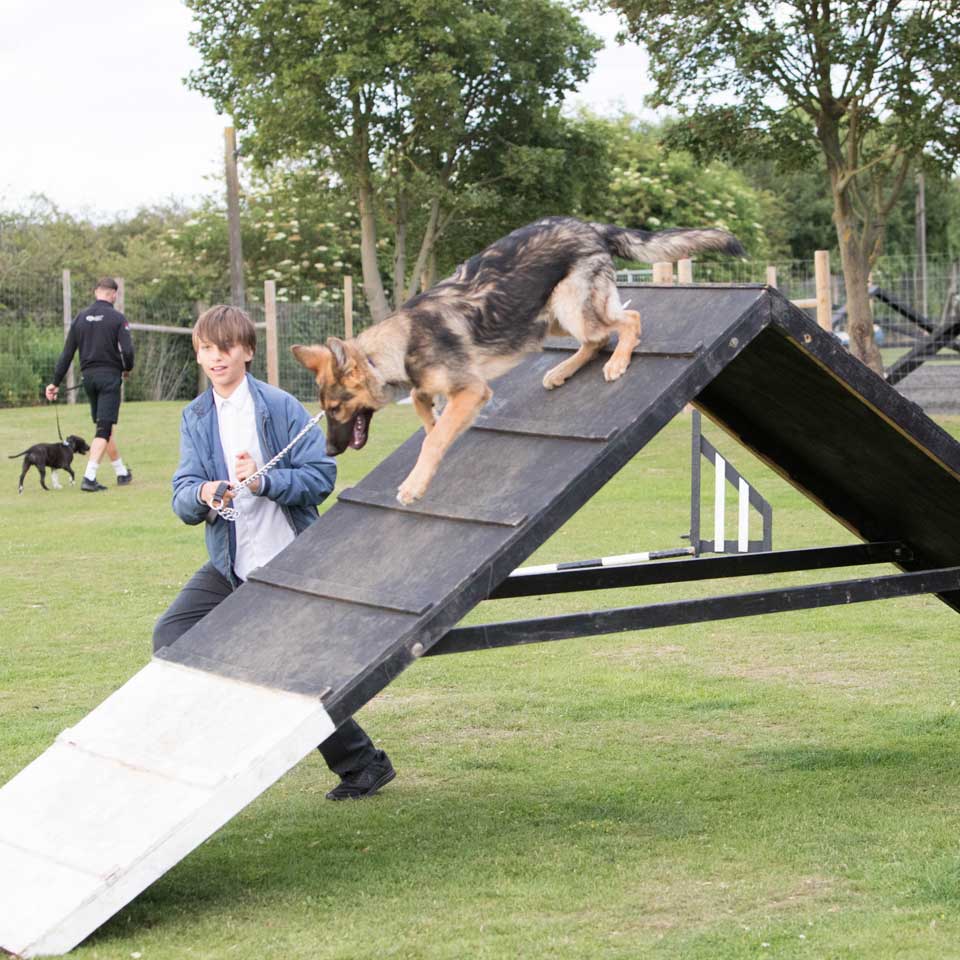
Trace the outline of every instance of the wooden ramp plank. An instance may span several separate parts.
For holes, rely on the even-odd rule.
[[[332,719],[315,699],[265,688],[154,660],[0,790],[0,947],[25,957],[66,952],[223,825],[333,731]]]

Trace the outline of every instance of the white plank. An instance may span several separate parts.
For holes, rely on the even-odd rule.
[[[154,660],[0,790],[0,947],[26,957],[65,953],[195,848],[333,732],[333,724],[323,707],[311,698],[260,687]]]
[[[726,468],[726,463],[723,457],[717,452],[715,456],[714,546],[714,551],[722,553],[725,549],[725,526]]]
[[[745,479],[740,476],[738,491],[738,552],[749,552],[749,534],[750,506],[749,497],[750,489]]]

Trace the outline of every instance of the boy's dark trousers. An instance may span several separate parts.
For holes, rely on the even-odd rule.
[[[153,635],[153,652],[171,644],[233,592],[233,586],[216,568],[211,562],[207,562],[191,578],[171,605],[157,621]],[[363,769],[376,757],[377,751],[369,737],[351,717],[346,721],[324,742],[318,748],[330,769],[341,777]]]

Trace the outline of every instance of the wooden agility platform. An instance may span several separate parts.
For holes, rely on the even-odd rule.
[[[503,590],[506,578],[691,401],[859,536],[906,573],[821,593],[825,604],[929,591],[960,610],[960,445],[781,296],[764,286],[633,286],[624,292],[643,317],[644,336],[627,374],[613,385],[602,382],[600,358],[555,392],[542,390],[541,376],[574,346],[555,342],[494,384],[494,396],[477,422],[450,450],[423,502],[403,508],[394,500],[396,488],[414,463],[423,435],[419,431],[234,594],[0,790],[0,947],[25,956],[67,952],[255,797],[423,654],[497,646],[531,630],[456,629],[457,622],[478,603]],[[589,617],[542,639],[688,621],[619,617]],[[272,623],[273,642],[247,629],[251,619]],[[722,561],[671,562],[675,570]],[[740,615],[768,610],[744,600]],[[627,576],[615,570],[578,576]],[[700,619],[724,613],[703,606]]]

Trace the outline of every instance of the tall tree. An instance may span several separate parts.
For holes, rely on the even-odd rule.
[[[231,114],[243,133],[243,150],[265,165],[283,158],[311,159],[319,169],[331,167],[357,198],[361,233],[361,258],[365,292],[375,319],[390,309],[377,257],[378,216],[393,222],[394,303],[411,296],[428,270],[437,244],[466,194],[476,187],[465,175],[479,153],[537,144],[538,134],[554,115],[550,108],[587,76],[599,43],[558,0],[396,0],[388,5],[362,0],[187,0],[199,28],[190,36],[204,62],[188,82]],[[413,224],[420,230],[415,257],[410,229]]]
[[[705,156],[722,154],[738,160],[767,154],[785,165],[804,166],[821,153],[829,181],[834,223],[845,281],[852,352],[879,372],[881,359],[873,337],[867,286],[869,270],[882,249],[886,224],[912,168],[921,160],[949,172],[960,153],[960,6],[957,0],[795,0],[729,0],[716,4],[692,0],[609,0],[609,5],[623,15],[628,35],[647,46],[656,87],[653,103],[678,107],[684,119],[673,130],[673,140]]]

